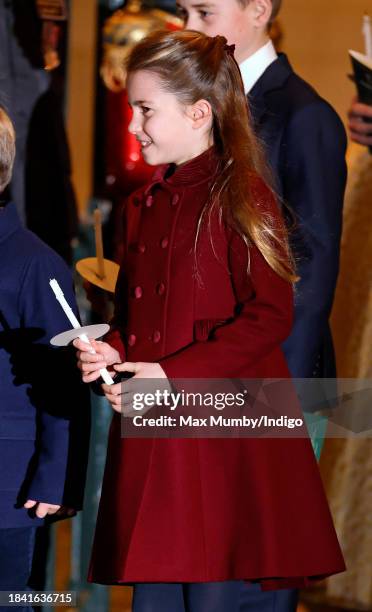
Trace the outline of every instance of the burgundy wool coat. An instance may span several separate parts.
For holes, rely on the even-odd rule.
[[[103,486],[89,575],[90,581],[106,584],[145,582],[208,582],[241,579],[261,582],[264,589],[306,586],[311,580],[345,570],[344,565],[310,440],[303,439],[121,439],[120,415],[115,414],[111,425]],[[195,256],[195,239],[198,220],[209,193],[217,165],[216,153],[211,149],[169,174],[169,168],[159,168],[150,184],[131,197],[125,211],[126,231],[124,260],[116,289],[116,310],[110,340],[128,361],[160,362],[169,378],[290,377],[280,346],[291,330],[293,305],[291,285],[279,277],[268,265],[255,247],[250,247],[250,271],[247,275],[247,246],[236,234],[227,230],[215,219],[200,232]],[[276,202],[265,185],[256,177],[254,184],[257,205],[281,222]]]

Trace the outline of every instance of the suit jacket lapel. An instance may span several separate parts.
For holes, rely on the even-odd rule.
[[[281,89],[285,84],[290,75],[294,72],[286,55],[281,53],[275,61],[269,66],[258,80],[248,95],[248,101],[252,113],[255,126],[259,126],[268,109],[266,98],[268,94],[275,90]]]

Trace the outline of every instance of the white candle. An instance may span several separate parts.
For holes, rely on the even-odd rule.
[[[81,326],[78,320],[67,302],[61,289],[56,279],[51,279],[49,283],[54,293],[56,298],[60,304],[71,324],[74,329],[80,328]]]
[[[364,36],[365,42],[365,55],[370,58],[372,58],[372,24],[370,15],[366,14],[363,17],[363,26],[362,31]]]
[[[79,322],[68,303],[56,279],[50,279],[50,286],[54,293],[56,298],[60,304],[71,324],[74,329],[78,329],[82,327]],[[107,369],[101,369],[100,374],[102,378],[107,385],[111,385],[115,383],[112,378]],[[78,336],[82,341],[90,345],[90,341],[88,337],[84,332]],[[96,354],[96,351],[92,348],[90,352],[92,354]]]

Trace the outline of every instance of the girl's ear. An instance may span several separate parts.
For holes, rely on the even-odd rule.
[[[212,120],[213,116],[212,109],[210,104],[207,100],[201,99],[192,105],[186,106],[186,113],[187,117],[191,120],[193,129],[199,129],[204,126]]]

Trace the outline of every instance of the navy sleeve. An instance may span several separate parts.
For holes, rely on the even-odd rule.
[[[295,296],[295,320],[292,333],[283,346],[292,375],[299,378],[312,377],[319,351],[326,333],[338,275],[343,202],[347,174],[345,156],[347,140],[344,128],[339,118],[330,106],[322,100],[303,108],[295,113],[287,128],[284,167],[283,193],[284,199],[296,214],[297,226],[294,231],[292,243],[298,264],[298,273],[301,278]]]

